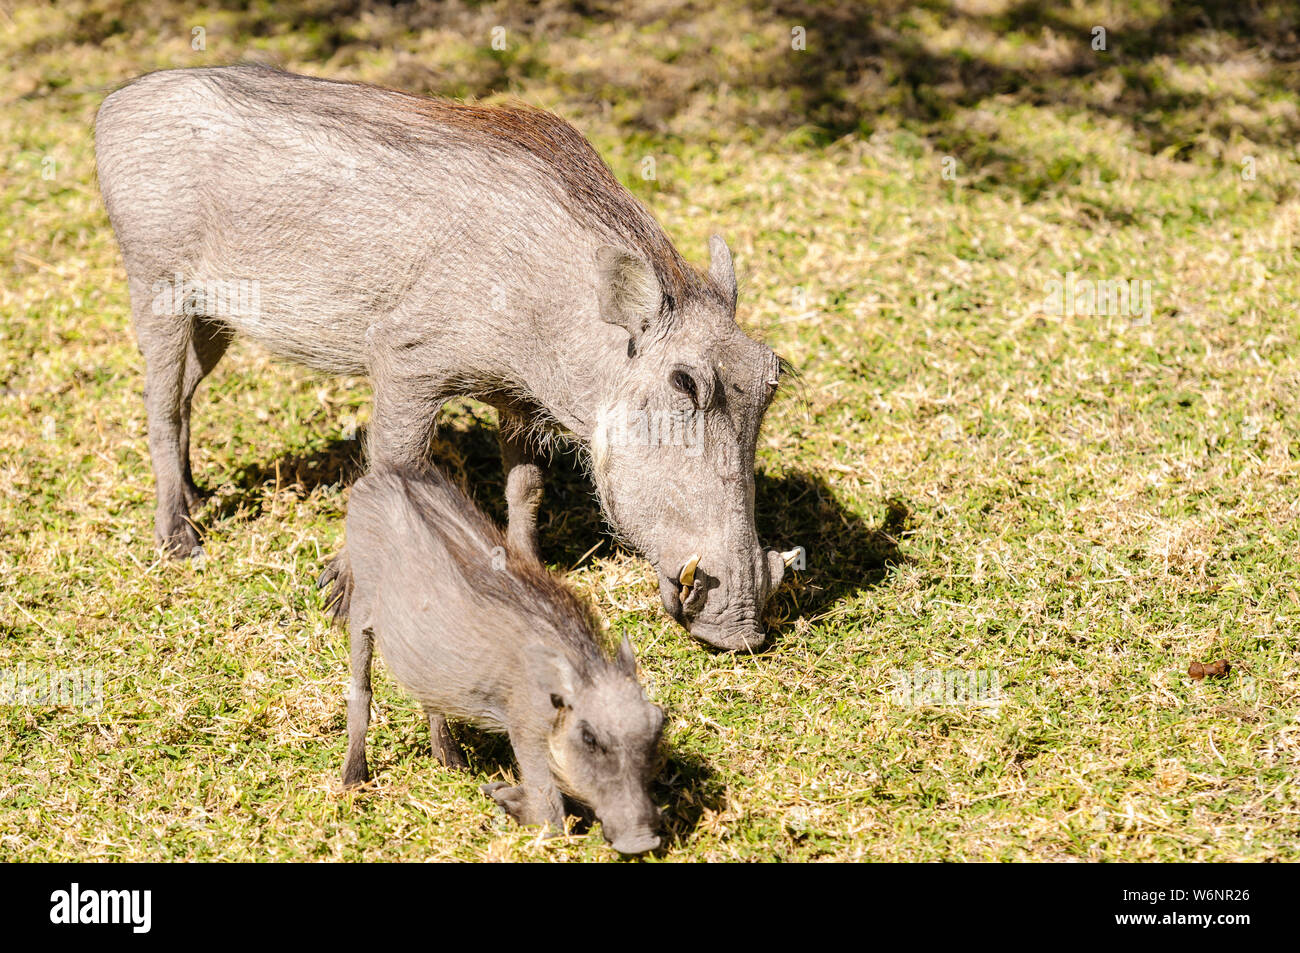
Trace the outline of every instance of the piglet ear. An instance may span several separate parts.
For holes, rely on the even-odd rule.
[[[619,646],[616,657],[616,664],[622,672],[632,677],[636,676],[636,661],[633,646],[625,634]]]
[[[559,649],[539,643],[532,643],[524,648],[525,664],[529,679],[538,691],[550,697],[551,704],[556,708],[571,707],[577,678],[576,670],[565,654]]]

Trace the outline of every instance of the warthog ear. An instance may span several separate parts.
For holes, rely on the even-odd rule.
[[[632,677],[636,676],[636,661],[633,647],[628,638],[625,634],[616,653],[616,664],[622,672]]]
[[[737,300],[737,285],[732,258],[725,240],[719,234],[714,234],[709,239],[710,261],[709,278],[723,290],[729,301],[730,305],[734,310]]]
[[[605,244],[596,251],[598,300],[601,316],[604,321],[624,328],[629,333],[633,350],[660,310],[662,298],[662,291],[652,268],[644,259],[620,247]]]
[[[561,650],[541,643],[532,643],[523,649],[529,678],[540,691],[549,695],[551,703],[555,708],[571,707],[577,675],[573,665]]]

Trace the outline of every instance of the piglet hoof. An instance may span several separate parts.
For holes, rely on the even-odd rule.
[[[512,818],[517,822],[525,825],[530,822],[524,817],[527,800],[525,792],[522,786],[511,786],[504,782],[494,782],[481,786],[481,792],[489,796]]]
[[[348,619],[353,585],[353,577],[345,551],[335,556],[327,565],[317,580],[317,588],[326,590],[325,599],[325,607],[335,622],[342,624]]]

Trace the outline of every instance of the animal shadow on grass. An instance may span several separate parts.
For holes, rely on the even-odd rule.
[[[818,474],[799,470],[776,475],[761,471],[756,476],[756,523],[762,544],[787,550],[799,546],[805,550],[806,569],[788,569],[783,585],[770,601],[764,617],[773,636],[766,647],[770,650],[792,622],[819,614],[832,604],[882,584],[891,567],[907,561],[898,547],[910,514],[906,505],[895,498],[887,502],[882,521],[872,526],[838,500],[833,488]],[[246,466],[231,479],[235,488],[209,500],[198,512],[201,524],[259,517],[274,486],[289,487],[306,497],[319,487],[350,484],[364,472],[363,439],[334,439],[317,451],[292,450],[274,461]],[[550,459],[539,523],[543,559],[563,572],[575,567],[594,549],[599,554],[631,553],[609,534],[578,452],[561,449]],[[504,478],[492,415],[471,404],[440,427],[430,446],[430,459],[468,490],[471,497],[500,526],[506,521]]]
[[[726,807],[726,785],[709,764],[693,753],[681,751],[670,751],[653,788],[652,795],[656,803],[662,806],[662,833],[665,847],[680,846],[688,841],[706,813],[718,813]]]
[[[218,523],[256,520],[262,515],[275,488],[289,488],[303,498],[322,487],[349,486],[365,472],[364,431],[360,429],[355,439],[335,438],[314,452],[294,448],[273,459],[248,465],[226,478],[209,473],[195,473],[199,482],[221,480],[221,492],[208,494],[193,514],[201,536],[211,532]],[[553,454],[547,473],[544,503],[538,517],[544,559],[562,571],[572,568],[596,543],[604,554],[625,549],[609,536],[577,452],[564,449]],[[506,522],[505,483],[493,412],[467,403],[453,414],[445,415],[429,446],[429,460],[463,488],[477,505],[503,529]]]
[[[899,548],[911,513],[902,499],[889,499],[880,521],[873,526],[839,500],[833,488],[817,473],[796,471],[774,475],[760,470],[756,475],[755,512],[758,535],[764,547],[787,550],[800,545],[805,551],[805,570],[787,570],[786,581],[770,601],[764,617],[772,633],[767,649],[779,643],[780,633],[798,618],[815,616],[834,603],[881,585],[892,567],[909,561]],[[598,554],[633,553],[610,535],[577,451],[560,451],[553,456],[547,470],[544,500],[538,518],[543,559],[563,572],[578,564],[594,546]],[[503,527],[506,519],[504,480],[494,427],[476,418],[467,426],[441,429],[433,447],[433,459],[468,486],[478,505]]]
[[[842,504],[826,481],[812,472],[791,472],[777,476],[761,471],[756,476],[756,520],[760,538],[767,546],[804,547],[807,569],[791,572],[768,606],[770,647],[796,618],[814,616],[833,603],[880,585],[892,566],[905,562],[898,543],[907,525],[908,509],[900,500],[889,500],[882,521],[873,527]],[[596,543],[602,543],[606,553],[622,548],[609,537],[578,454],[562,451],[551,460],[539,526],[545,559],[563,570],[578,563]],[[359,441],[336,439],[314,453],[288,453],[273,463],[243,468],[233,481],[241,492],[222,496],[216,518],[232,515],[242,506],[256,516],[268,485],[295,486],[307,495],[319,487],[352,482],[364,471]],[[472,411],[440,429],[431,446],[431,460],[470,488],[479,505],[500,524],[505,523],[504,480],[494,426]],[[725,808],[725,784],[707,762],[686,751],[669,751],[652,793],[663,812],[664,851],[687,842],[705,815]],[[491,779],[513,777],[518,773],[508,738],[455,724],[453,731],[475,774]],[[579,835],[589,831],[594,819],[588,809],[571,801],[567,806]],[[421,732],[423,752],[428,755],[427,734]]]
[[[795,472],[775,477],[761,472],[756,477],[756,522],[760,539],[786,550],[803,547],[805,569],[788,568],[784,582],[766,606],[765,620],[772,635],[768,644],[769,650],[794,621],[816,617],[834,603],[882,585],[892,567],[908,562],[898,545],[906,529],[910,513],[907,505],[897,498],[888,500],[882,521],[873,527],[842,504],[826,481],[815,473]]]
[[[315,451],[290,451],[272,461],[249,464],[233,474],[219,492],[207,490],[203,501],[192,514],[202,537],[214,524],[234,520],[253,520],[260,517],[268,500],[268,491],[274,492],[275,488],[293,488],[304,498],[320,487],[352,484],[364,471],[362,444],[359,439],[347,439],[339,437]],[[202,474],[195,477],[202,483]]]

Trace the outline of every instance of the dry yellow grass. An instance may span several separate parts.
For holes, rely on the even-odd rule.
[[[340,793],[346,640],[328,625],[311,582],[337,545],[368,394],[363,381],[324,380],[239,346],[199,393],[194,472],[217,496],[201,513],[209,557],[202,566],[159,563],[151,547],[152,485],[144,436],[141,362],[129,334],[124,273],[95,189],[90,121],[105,91],[145,69],[259,57],[302,71],[476,98],[513,95],[572,117],[697,262],[712,230],[728,235],[742,272],[742,320],[801,370],[802,391],[774,407],[759,447],[758,523],[766,539],[807,548],[808,566],[776,600],[774,647],[755,658],[708,655],[661,616],[649,569],[605,538],[582,476],[562,460],[543,513],[544,555],[636,643],[650,693],[668,709],[672,758],[658,790],[672,828],[668,860],[855,859],[1294,860],[1297,840],[1300,389],[1296,263],[1300,202],[1293,148],[1298,112],[1286,5],[1200,11],[1159,2],[1074,4],[1059,13],[1000,2],[841,4],[592,4],[388,5],[319,0],[287,14],[267,2],[239,11],[91,0],[51,9],[22,4],[0,14],[0,134],[11,147],[0,175],[0,671],[88,668],[105,674],[103,709],[0,706],[0,856],[17,859],[610,859],[597,830],[548,841],[505,823],[477,787],[511,768],[505,743],[468,736],[474,769],[463,776],[435,768],[416,707],[381,675],[372,738],[375,781],[361,793]],[[490,412],[463,404],[450,413],[437,452],[495,517],[503,515]],[[1045,309],[1049,283],[1071,272],[1086,280],[1150,280],[1152,320]],[[996,705],[960,705],[900,699],[899,678],[997,673]],[[1229,679],[1188,680],[1189,660],[1232,659]],[[1092,25],[1107,25],[1109,50],[1092,50]],[[507,50],[490,49],[492,27],[506,27]],[[791,28],[803,25],[808,49],[790,49]]]

